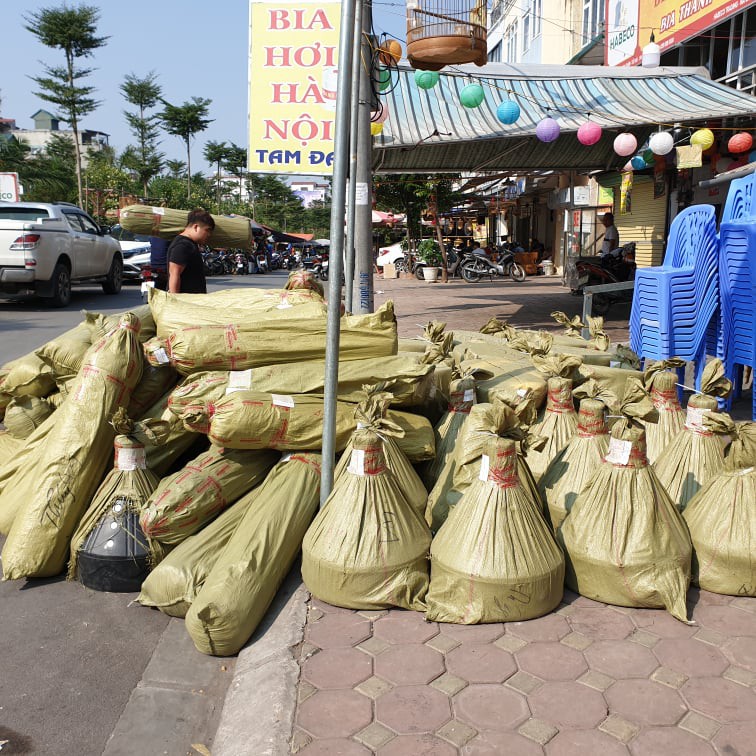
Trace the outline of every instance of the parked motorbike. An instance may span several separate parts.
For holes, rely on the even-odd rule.
[[[447,276],[452,277],[460,276],[460,258],[454,250],[448,248],[447,253]],[[411,262],[413,272],[418,280],[424,280],[424,276],[423,269],[428,267],[427,262],[420,257]]]
[[[623,282],[633,280],[636,268],[635,257],[635,243],[631,242],[603,256],[583,257],[575,259],[576,277],[576,286],[571,289],[571,293],[582,296],[585,287],[590,286]],[[633,291],[629,289],[615,292],[602,292],[593,294],[592,309],[595,315],[605,315],[614,303],[626,303],[632,301]]]
[[[243,251],[237,250],[235,257],[235,266],[234,275],[243,275],[248,273],[249,269],[248,261],[247,256]]]
[[[492,280],[494,276],[509,276],[514,281],[519,283],[525,280],[526,274],[524,267],[515,261],[514,254],[511,250],[501,252],[498,263],[493,262],[481,251],[463,253],[460,265],[462,278],[468,282],[479,282],[483,277],[487,276]]]
[[[257,262],[258,273],[267,273],[269,269],[266,253],[257,253],[255,257]]]
[[[316,277],[323,281],[328,281],[328,255],[315,255],[312,260],[311,271]]]

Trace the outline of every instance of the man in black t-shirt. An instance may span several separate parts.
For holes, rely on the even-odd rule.
[[[168,291],[172,293],[207,293],[206,284],[200,247],[206,245],[215,226],[215,222],[209,213],[201,209],[197,209],[189,212],[185,229],[173,239],[168,249]]]

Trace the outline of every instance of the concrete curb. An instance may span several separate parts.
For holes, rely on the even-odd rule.
[[[298,562],[282,585],[264,620],[246,647],[239,653],[234,676],[226,697],[212,749],[213,756],[288,756],[297,703],[297,686],[300,672],[295,647],[303,641],[309,595],[302,582]]]

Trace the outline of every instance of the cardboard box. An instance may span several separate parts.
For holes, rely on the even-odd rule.
[[[383,279],[395,279],[399,277],[398,272],[394,264],[387,264],[383,266]]]

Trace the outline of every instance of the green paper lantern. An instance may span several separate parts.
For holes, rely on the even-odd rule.
[[[467,108],[478,108],[485,98],[485,93],[482,86],[479,84],[473,83],[467,85],[461,90],[459,99],[461,104]]]
[[[390,85],[392,80],[391,77],[391,73],[389,69],[380,69],[377,76],[378,82],[378,87],[381,92],[385,91]]]
[[[642,154],[643,159],[647,165],[654,165],[655,161],[655,156],[651,149],[646,149]]]
[[[414,75],[414,79],[416,84],[419,88],[427,90],[433,88],[440,81],[440,75],[438,71],[415,70]]]

